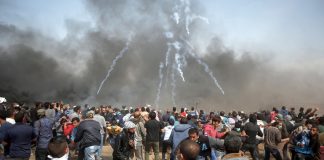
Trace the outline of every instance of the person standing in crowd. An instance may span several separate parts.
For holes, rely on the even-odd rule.
[[[264,160],[269,160],[270,158],[270,152],[276,160],[282,160],[278,146],[278,145],[281,141],[281,133],[278,128],[279,126],[279,122],[273,122],[271,125],[271,126],[265,128],[264,131],[264,147],[265,153]]]
[[[247,136],[242,148],[243,151],[249,151],[253,159],[254,160],[259,160],[259,155],[257,150],[258,148],[258,142],[256,138],[257,135],[261,137],[263,137],[263,134],[260,128],[257,124],[257,116],[254,114],[250,114],[249,117],[249,122],[244,125],[242,133],[243,136]]]
[[[198,143],[200,150],[199,155],[199,159],[208,159],[208,157],[210,157],[209,159],[213,159],[212,154],[212,148],[217,149],[223,149],[224,145],[224,144],[221,140],[213,138],[213,137],[203,135],[199,135],[199,130],[196,128],[190,128],[188,132],[188,139],[189,139],[197,143]]]
[[[230,129],[226,128],[225,132],[220,132],[218,131],[220,126],[221,126],[221,118],[218,116],[213,116],[212,121],[211,119],[211,124],[209,124],[205,125],[204,129],[204,133],[206,136],[210,136],[214,138],[222,138],[226,135],[225,134],[229,132],[229,130]]]
[[[156,120],[156,113],[152,111],[152,112],[149,113],[149,117],[150,119],[146,122],[144,126],[145,126],[147,134],[146,136],[145,153],[145,160],[149,160],[149,155],[151,148],[153,148],[154,156],[155,156],[155,160],[158,160],[159,158],[159,136],[161,131],[163,127],[162,123]]]
[[[53,138],[49,141],[48,147],[48,151],[49,153],[48,158],[51,160],[68,160],[69,158],[69,151],[68,144],[66,138],[67,137],[62,136],[58,136]]]
[[[170,137],[172,131],[174,127],[174,121],[173,119],[169,119],[168,125],[163,128],[163,133],[165,133],[161,135],[164,135],[162,141],[162,160],[165,160],[166,154],[168,148],[171,148],[171,144],[172,146],[171,142]]]
[[[68,117],[69,115],[69,120],[71,120],[75,117],[77,117],[81,119],[82,119],[81,114],[81,106],[75,106],[73,109],[73,113],[69,114]]]
[[[124,128],[121,134],[118,134],[115,140],[115,144],[113,150],[113,160],[127,160],[131,158],[131,149],[132,151],[135,147],[135,136],[136,126],[133,122],[129,121],[128,121],[124,123]]]
[[[6,120],[8,123],[15,124],[16,123],[15,118],[15,108],[13,107],[9,107],[7,110],[7,116]]]
[[[101,127],[99,123],[97,121],[93,120],[94,115],[94,111],[89,111],[86,115],[86,119],[79,124],[75,139],[74,141],[78,143],[79,143],[80,148],[79,149],[79,153],[78,158],[81,159],[94,160],[99,157],[99,152],[101,140]]]
[[[10,148],[9,154],[10,158],[15,159],[28,160],[31,154],[31,144],[32,140],[35,140],[36,136],[33,127],[30,126],[23,123],[25,114],[23,112],[19,112],[15,114],[15,122],[16,122],[11,128],[7,130],[4,137],[4,141],[9,142],[11,143]]]
[[[181,142],[179,148],[179,153],[177,155],[177,159],[180,160],[196,160],[199,155],[200,151],[200,146],[196,143],[190,140],[185,140]]]
[[[105,139],[106,129],[107,125],[106,127],[106,122],[104,117],[100,115],[100,108],[96,108],[94,112],[95,112],[95,114],[93,120],[97,121],[97,123],[98,121],[101,127],[101,141],[100,146],[99,155],[101,158],[102,152],[102,150]]]
[[[0,143],[2,146],[2,142],[3,142],[6,131],[14,125],[6,121],[7,112],[4,108],[0,110]],[[3,148],[4,150],[4,156],[8,156],[9,155],[10,143],[9,143]]]
[[[136,160],[143,160],[143,151],[142,153],[143,147],[143,141],[145,141],[146,137],[146,127],[145,129],[144,124],[141,120],[140,117],[140,113],[141,112],[137,111],[135,112],[134,113],[134,119],[133,117],[130,121],[134,123],[136,125],[135,132],[135,140],[134,153],[131,154],[132,159],[133,158],[135,153]]]
[[[56,108],[55,105],[56,107],[56,103],[50,104],[52,103],[46,102],[44,104],[45,112],[45,116],[53,121],[55,120],[55,112],[54,108]]]
[[[180,124],[175,126],[171,133],[170,138],[172,145],[171,159],[174,160],[176,155],[176,150],[180,142],[188,137],[188,132],[191,127],[192,129],[192,126],[186,123],[188,123],[188,122],[186,118],[182,118],[180,121]]]
[[[54,121],[46,116],[45,117],[46,112],[44,109],[40,109],[38,110],[37,111],[37,115],[39,116],[39,120],[36,121],[34,125],[34,127],[35,133],[37,137],[36,148],[36,160],[46,160],[48,153],[48,144],[53,135],[52,129],[54,124]]]

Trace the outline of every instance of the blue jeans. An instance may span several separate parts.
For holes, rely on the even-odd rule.
[[[95,146],[90,146],[85,148],[84,151],[84,160],[96,160],[96,158],[99,158],[99,154],[100,146],[94,145]]]

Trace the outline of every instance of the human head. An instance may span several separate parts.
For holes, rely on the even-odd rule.
[[[15,122],[22,123],[25,117],[25,113],[21,111],[15,114],[15,119],[14,117],[15,121]]]
[[[135,111],[137,112],[134,112],[134,118],[137,118],[135,119],[140,118],[140,114],[141,115],[139,111]]]
[[[96,113],[94,114],[100,114],[100,108],[95,108],[94,112]]]
[[[149,113],[149,118],[152,120],[156,118],[156,113],[152,111],[152,112]]]
[[[199,132],[197,128],[190,128],[188,132],[189,139],[195,142],[198,140],[199,136]]]
[[[311,136],[315,136],[319,134],[319,130],[318,126],[314,125],[311,127],[310,134],[311,132]]]
[[[73,109],[74,112],[79,113],[80,113],[81,109],[81,107],[79,106],[75,106]]]
[[[257,116],[254,114],[250,114],[249,117],[249,122],[256,124],[257,122]]]
[[[196,160],[197,156],[199,155],[200,149],[199,145],[197,143],[190,140],[186,140],[182,141],[179,145],[180,146],[179,148],[180,154],[178,154],[178,159],[183,160]]]
[[[135,133],[135,130],[136,126],[133,122],[129,121],[127,121],[126,123],[125,121],[124,128],[128,130],[127,131],[131,133]]]
[[[74,126],[78,126],[80,122],[80,119],[78,117],[74,117],[74,119],[73,117],[71,121]]]
[[[90,110],[92,111],[88,111],[86,115],[87,120],[88,119],[92,119],[94,116],[94,111]]]
[[[180,123],[181,124],[187,124],[188,122],[187,118],[181,118]]]
[[[224,141],[224,145],[226,153],[239,153],[240,149],[241,149],[242,143],[241,138],[235,135],[231,135],[231,134],[227,136],[226,137]]]
[[[218,116],[214,116],[212,119],[212,125],[214,125],[214,127],[218,127],[219,126],[221,122],[221,118]]]
[[[68,145],[66,138],[63,136],[56,136],[58,137],[53,137],[50,141],[48,145],[48,148],[49,156],[53,158],[60,158],[67,154],[69,152]]]
[[[37,115],[40,119],[41,118],[45,116],[45,109],[38,109],[37,111]]]

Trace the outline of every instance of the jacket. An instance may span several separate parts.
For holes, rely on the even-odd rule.
[[[145,141],[146,137],[146,130],[143,123],[138,119],[137,119],[134,118],[130,120],[136,125],[135,136],[135,142],[136,146],[142,146],[142,141]]]
[[[52,127],[53,129],[54,122],[53,120],[46,117],[43,117],[35,122],[34,127],[35,133],[37,137],[37,146],[38,148],[47,149],[48,145],[48,144],[50,140],[53,136]]]
[[[135,137],[135,134],[132,134],[128,132],[124,129],[122,133],[116,136],[115,143],[113,153],[113,160],[127,160],[129,159],[131,154],[131,150],[135,147],[130,145],[130,141],[134,141]]]
[[[176,149],[181,141],[185,139],[189,136],[188,133],[189,129],[192,128],[191,125],[187,124],[178,124],[180,125],[175,126],[172,132],[171,131],[170,139],[172,143],[172,152],[176,151]]]
[[[90,146],[94,146],[95,145],[100,146],[101,139],[101,135],[100,132],[101,128],[100,123],[94,120],[84,120],[79,124],[77,132],[75,138],[74,142],[79,142],[80,148],[81,149],[83,149]]]

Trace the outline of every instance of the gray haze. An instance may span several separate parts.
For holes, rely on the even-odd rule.
[[[0,24],[0,95],[11,101],[57,101],[61,100],[70,103],[113,104],[119,105],[123,104],[136,106],[154,103],[159,82],[159,63],[164,62],[168,39],[163,34],[168,31],[174,32],[175,38],[184,37],[196,45],[195,41],[205,39],[198,34],[208,32],[208,25],[200,20],[195,21],[189,26],[191,35],[187,35],[184,25],[177,26],[171,18],[175,0],[166,1],[148,0],[139,1],[115,0],[102,0],[90,1],[84,2],[96,22],[94,27],[71,19],[65,21],[69,32],[65,38],[60,41],[52,39],[34,30],[22,30],[17,26],[4,23]],[[238,109],[253,110],[257,107],[265,107],[285,105],[294,106],[306,105],[311,106],[324,104],[323,93],[324,87],[321,83],[324,78],[320,63],[313,66],[283,67],[285,65],[273,63],[271,56],[261,56],[252,52],[244,54],[238,58],[232,50],[224,46],[220,37],[216,36],[209,41],[203,54],[197,53],[203,61],[207,63],[224,90],[226,95],[222,95],[202,66],[198,64],[192,57],[187,56],[187,65],[183,69],[186,82],[182,82],[177,72],[175,72],[176,82],[176,102],[178,106],[191,105],[197,105],[208,110],[212,107],[218,107],[225,110]],[[104,85],[98,97],[96,92],[111,63],[124,46],[130,33],[134,33],[133,40],[123,58],[120,59],[111,75]],[[160,106],[171,107],[171,78],[170,74],[164,77],[161,91]],[[191,1],[191,12],[204,15],[203,9],[197,1]]]

